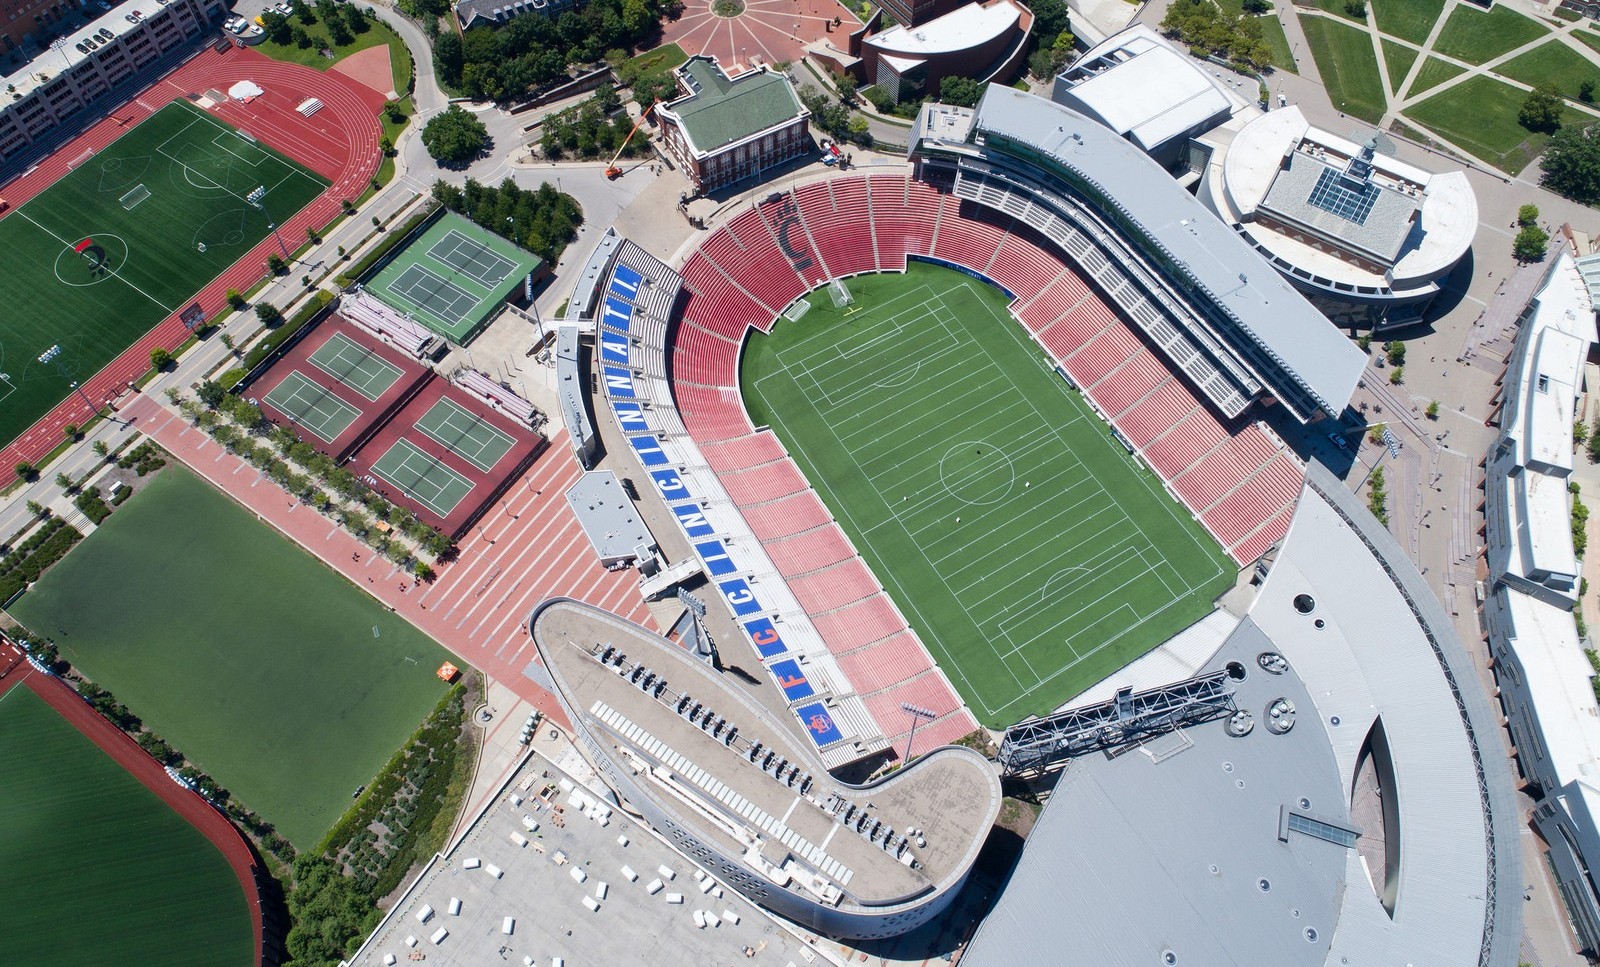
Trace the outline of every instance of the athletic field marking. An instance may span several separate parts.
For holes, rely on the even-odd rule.
[[[449,267],[491,289],[508,277],[516,267],[515,262],[500,255],[487,246],[452,229],[428,250],[427,257]]]
[[[411,264],[387,287],[392,293],[409,302],[417,309],[435,315],[451,327],[459,324],[483,300],[419,264]]]
[[[308,358],[313,364],[371,401],[376,401],[402,377],[403,370],[380,357],[371,348],[362,346],[342,333],[335,333],[327,342]]]
[[[188,139],[184,137],[195,125],[208,124],[216,132],[211,143],[215,145],[219,136],[237,137],[233,131],[203,113],[196,113],[189,123],[171,135],[155,148],[156,152],[184,170],[186,180],[196,187],[219,190],[236,198],[242,203],[248,204],[244,194],[215,181],[205,174],[192,168],[175,154],[167,150],[167,146],[181,140],[180,146],[191,145],[197,148],[203,147],[207,142]],[[264,183],[254,184],[245,189],[246,193],[257,187],[265,187],[269,198],[274,190],[292,177],[312,177],[306,173],[284,164],[263,151],[263,159],[271,161],[285,173],[270,185]],[[245,161],[231,150],[225,149],[229,155],[239,161]],[[250,163],[253,169],[260,166],[260,162]],[[200,178],[205,184],[194,182],[195,177]],[[230,161],[229,170],[233,167]]]
[[[488,473],[515,445],[514,439],[449,398],[441,398],[416,423],[417,429],[430,438],[470,462],[481,471]]]
[[[294,426],[305,429],[325,442],[330,444],[349,428],[360,415],[358,410],[331,394],[329,390],[307,377],[298,370],[291,370],[277,386],[264,397],[264,401],[286,415]]]
[[[151,296],[138,286],[122,275],[119,269],[106,269],[107,273],[114,277],[169,314],[177,311],[172,307],[168,306]],[[71,247],[75,244],[66,240],[34,219],[23,209],[19,208],[14,214],[37,227],[65,247]],[[132,255],[130,250],[128,262]]]
[[[472,489],[472,483],[454,470],[444,465],[409,441],[401,438],[371,466],[370,472],[388,482],[441,518],[447,517]]]

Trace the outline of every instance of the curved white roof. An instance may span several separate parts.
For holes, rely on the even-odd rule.
[[[1319,146],[1336,156],[1349,157],[1361,152],[1361,145],[1311,125],[1296,106],[1270,111],[1242,126],[1228,146],[1222,167],[1223,195],[1231,217],[1245,222],[1252,238],[1284,260],[1324,278],[1353,285],[1409,288],[1424,284],[1449,270],[1466,254],[1474,238],[1479,217],[1475,196],[1463,172],[1432,173],[1382,154],[1374,157],[1375,181],[1421,186],[1418,218],[1386,278],[1247,220],[1261,207],[1280,172],[1284,157],[1305,142]]]
[[[1121,32],[1087,52],[1071,70],[1061,76],[1054,100],[1092,117],[1150,151],[1173,138],[1215,119],[1225,119],[1239,105],[1190,57],[1176,51],[1145,24],[1138,24]]]
[[[971,3],[943,16],[914,27],[899,25],[868,38],[865,42],[888,53],[918,60],[931,56],[962,51],[981,45],[1013,28],[1020,19],[1022,10],[1010,0],[997,0],[986,5]]]

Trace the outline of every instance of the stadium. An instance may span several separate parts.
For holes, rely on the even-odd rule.
[[[759,665],[770,727],[787,727],[806,762],[846,777],[906,761],[911,779],[931,751],[985,728],[1005,731],[1000,767],[1012,776],[1072,764],[1015,876],[968,953],[983,962],[1038,962],[1037,950],[1128,951],[1117,963],[1258,962],[1274,938],[1228,890],[1200,890],[1197,872],[1172,868],[1162,849],[1256,853],[1304,898],[1292,917],[1298,963],[1332,963],[1378,945],[1421,958],[1443,935],[1418,910],[1438,912],[1462,963],[1514,963],[1519,917],[1515,821],[1506,764],[1478,747],[1496,726],[1461,645],[1406,557],[1325,468],[1302,457],[1343,418],[1363,365],[1359,351],[1240,238],[1131,145],[1070,109],[994,86],[974,110],[927,106],[916,123],[907,174],[842,174],[759,195],[667,263],[614,234],[599,245],[570,301],[557,362],[572,445],[587,466],[600,449],[655,485],[640,507],[666,524],[654,530],[677,582],[721,601],[702,616],[724,664]],[[942,889],[892,916],[829,877],[825,860],[704,800],[684,818],[662,790],[623,783],[673,837],[727,868],[775,866],[818,886],[807,914],[745,894],[833,936],[892,936],[936,914],[950,899]],[[671,776],[679,766],[653,758],[628,709],[569,677],[553,687],[603,771]],[[1219,791],[1177,823],[1169,796],[1236,756],[1288,774],[1229,800]],[[1165,941],[1090,874],[1105,863],[1197,914]],[[1083,875],[1074,917],[1050,931],[1080,939],[1017,947],[1057,907],[1063,869]],[[1151,834],[1094,786],[1144,784],[1160,841],[1134,848]],[[1448,762],[1452,779],[1418,795],[1400,781]],[[1216,848],[1199,822],[1214,809],[1239,810]],[[591,335],[596,393],[592,417],[579,391]],[[1230,869],[1230,881],[1265,896],[1274,877]],[[1219,609],[1217,601],[1247,576],[1252,604]],[[1217,940],[1210,918],[1233,923],[1244,940]],[[1342,644],[1336,659],[1311,646],[1332,631]],[[1164,774],[1126,777],[1155,761]]]

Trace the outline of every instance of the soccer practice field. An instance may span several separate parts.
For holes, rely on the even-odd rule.
[[[243,889],[221,852],[200,833],[28,688],[17,685],[0,698],[0,843],[0,870],[4,870],[8,901],[0,906],[0,963],[44,967],[74,967],[85,964],[161,964],[176,967],[247,967],[254,963],[252,928]]]
[[[64,657],[118,697],[159,733],[303,850],[312,848],[349,805],[354,789],[370,780],[447,690],[433,673],[450,655],[430,638],[190,473],[176,466],[164,470],[12,605],[11,613],[26,626],[55,640]],[[386,562],[371,564],[374,580],[393,580]]]
[[[0,315],[0,443],[13,439],[69,394],[72,381],[85,381],[163,319],[190,306],[196,294],[268,234],[269,217],[280,224],[302,209],[328,186],[325,180],[182,100],[164,108],[97,153],[76,161],[72,171],[39,195],[0,219],[0,283],[7,295]],[[264,212],[246,200],[256,188],[264,188]],[[63,349],[53,362],[40,363],[37,358],[55,344]]]
[[[811,295],[811,307],[800,321],[780,320],[770,336],[753,335],[744,353],[742,386],[754,423],[770,425],[984,726],[1002,727],[1057,706],[1205,615],[1235,573],[1219,546],[1117,441],[1083,398],[1060,378],[1010,314],[1001,291],[955,271],[912,263],[909,272],[848,279],[855,304],[836,310],[825,289]]]

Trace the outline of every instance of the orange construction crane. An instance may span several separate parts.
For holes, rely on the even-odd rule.
[[[623,171],[616,163],[632,138],[645,123],[650,114],[660,102],[658,99],[642,111],[640,116],[608,165],[604,173],[608,179],[614,180],[622,175]]]

